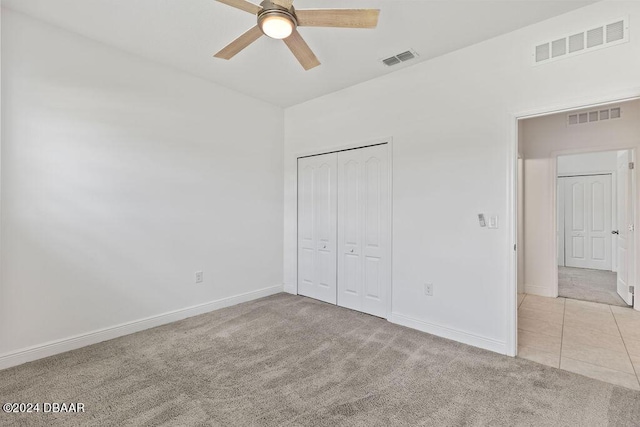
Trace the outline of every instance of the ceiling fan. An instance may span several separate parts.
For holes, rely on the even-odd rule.
[[[377,26],[380,11],[376,9],[311,9],[295,10],[292,4],[294,0],[264,0],[259,6],[244,0],[217,0],[217,1],[253,14],[257,15],[257,25],[246,32],[213,56],[229,60],[263,35],[276,39],[282,39],[306,71],[320,65],[316,56],[298,32],[297,27],[307,26],[312,27],[372,28]]]

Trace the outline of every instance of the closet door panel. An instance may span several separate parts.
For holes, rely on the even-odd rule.
[[[321,288],[319,292],[328,293],[336,291],[336,254],[335,250],[336,228],[336,180],[335,153],[326,158],[320,159],[316,176],[317,185],[314,193],[316,210],[315,214],[317,235],[316,268],[317,285]],[[322,300],[335,303],[335,296],[332,298],[328,294]]]
[[[383,317],[387,316],[388,300],[387,289],[390,282],[389,231],[389,183],[387,149],[386,145],[341,152],[338,156],[338,254],[338,305]]]
[[[363,172],[364,176],[363,183],[363,219],[364,291],[362,306],[362,311],[381,317],[385,317],[387,313],[387,284],[390,279],[389,256],[389,185],[387,145],[381,145],[363,149],[362,156]]]
[[[361,310],[363,281],[362,276],[362,199],[362,184],[363,170],[361,160],[361,150],[351,150],[338,153],[338,251],[339,255],[338,264],[338,305],[355,310]]]
[[[310,296],[314,295],[315,251],[314,231],[313,222],[313,183],[315,172],[314,164],[306,159],[300,159],[298,167],[298,293],[306,296]]]
[[[336,164],[337,160],[337,153],[329,154],[298,159],[298,294],[336,304],[336,268],[337,184]]]

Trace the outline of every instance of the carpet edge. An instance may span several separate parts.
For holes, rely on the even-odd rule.
[[[283,292],[283,284],[277,285],[192,306],[167,312],[93,331],[29,347],[6,353],[0,355],[0,370],[20,365],[29,362],[112,339],[202,314]]]

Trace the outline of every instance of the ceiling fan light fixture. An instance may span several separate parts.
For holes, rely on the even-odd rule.
[[[290,14],[280,11],[267,11],[259,16],[258,21],[259,26],[263,33],[267,36],[274,39],[285,39],[291,35],[296,25],[295,19]]]

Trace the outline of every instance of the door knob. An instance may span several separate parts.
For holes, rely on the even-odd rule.
[[[354,249],[351,249],[350,252],[353,253],[354,251]]]
[[[618,235],[619,233],[619,231],[617,230],[613,230],[615,231],[611,231],[611,235],[612,234]]]
[[[325,250],[327,246],[325,245],[323,245],[323,247]]]

